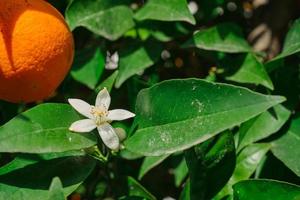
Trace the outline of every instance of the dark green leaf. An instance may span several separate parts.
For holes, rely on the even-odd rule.
[[[190,200],[190,180],[188,179],[185,184],[183,189],[179,197],[179,200]]]
[[[210,199],[215,196],[217,192],[221,190],[231,176],[235,166],[235,152],[234,141],[232,133],[228,131],[229,132],[225,132],[218,137],[205,143],[198,145],[193,149],[187,151],[186,155],[186,159],[187,165],[189,169],[190,179],[190,200],[202,200]]]
[[[71,106],[64,104],[41,104],[19,115],[1,127],[0,128],[0,152],[15,152],[38,153],[60,152],[72,150],[76,150],[90,147],[96,144],[97,140],[95,136],[91,134],[82,134],[70,132],[68,129],[71,124],[80,118],[78,114],[73,110]]]
[[[134,135],[125,141],[126,148],[133,152],[149,156],[157,156],[167,154],[186,149],[202,142],[229,128],[233,127],[242,123],[265,111],[269,108],[285,100],[285,98],[278,96],[268,96],[253,92],[245,88],[224,84],[218,84],[196,79],[184,79],[182,80],[171,80],[160,83],[148,89],[142,90],[138,96],[136,106],[136,120],[138,125],[138,129]]]
[[[68,152],[57,153],[41,154],[17,154],[17,156],[9,163],[0,168],[0,175],[3,175],[11,172],[17,170],[42,161],[49,160],[62,157],[73,156],[81,156],[85,155],[85,152],[81,151],[70,151]]]
[[[121,52],[120,54],[119,73],[117,77],[115,85],[118,88],[129,78],[134,75],[137,74],[143,73],[145,69],[149,67],[155,63],[159,58],[161,54],[162,48],[162,46],[158,43],[153,42],[149,42],[143,46],[132,46],[134,47],[128,49],[124,52]]]
[[[237,159],[236,167],[230,179],[224,188],[218,193],[217,198],[218,199],[220,199],[228,195],[228,194],[232,194],[232,185],[240,181],[248,179],[254,172],[259,164],[261,160],[266,154],[269,150],[271,146],[270,144],[265,144],[261,143],[263,144],[253,144],[248,146],[244,149],[241,152],[238,156]]]
[[[226,78],[229,80],[242,83],[250,83],[260,85],[262,85],[272,90],[274,89],[273,83],[272,82],[264,67],[264,65],[259,61],[257,59],[253,54],[249,53],[245,58],[238,71],[232,75]]]
[[[283,49],[281,53],[278,56],[271,60],[271,62],[297,53],[300,51],[300,19],[297,19],[289,30],[286,36],[284,43]]]
[[[139,183],[133,178],[132,177],[128,177],[128,184],[129,190],[128,195],[130,196],[134,196],[143,197],[147,199],[148,200],[156,200],[156,198],[148,191]]]
[[[71,73],[72,77],[77,81],[85,85],[91,89],[95,88],[103,72],[105,63],[104,58],[100,51],[100,49],[96,48],[92,49],[88,49],[80,52],[75,56],[74,62]]]
[[[161,155],[163,156],[149,157],[145,157],[143,162],[140,168],[139,175],[139,179],[142,179],[143,176],[153,168],[158,165],[166,159],[169,155]]]
[[[277,181],[271,180],[246,180],[248,181],[243,181],[238,183],[233,186],[234,192],[234,199],[237,200],[271,200],[296,200],[300,199],[300,188],[299,186]]]
[[[151,20],[170,21],[185,21],[194,24],[196,23],[195,19],[188,9],[187,2],[186,0],[149,0],[144,7],[141,8],[135,15],[135,19],[139,20],[139,21],[151,19]]]
[[[300,156],[300,116],[292,121],[291,125],[288,131],[281,137],[277,140],[272,143],[272,151],[275,156],[279,159],[289,168],[296,174],[300,177],[300,164],[299,160]]]
[[[86,178],[94,167],[96,162],[92,158],[84,157],[66,157],[45,161],[39,162],[25,167],[7,174],[0,176],[0,200],[29,200],[38,200],[45,199],[49,194],[48,188],[53,178],[57,176],[62,180],[63,186],[64,195],[67,196],[73,192]]]
[[[72,31],[77,27],[82,26],[97,34],[98,34],[110,40],[115,40],[122,36],[124,33],[134,26],[133,14],[129,7],[121,4],[121,1],[99,0],[73,0],[69,5],[66,11],[66,19]]]
[[[110,92],[112,90],[113,86],[114,85],[119,72],[117,69],[113,74],[110,75],[110,76],[97,86],[97,88],[95,89],[97,93],[103,89],[104,87]]]
[[[245,40],[241,31],[239,27],[238,27],[234,24],[229,23],[225,23],[203,30],[201,30],[195,33],[192,39],[186,42],[183,46],[184,47],[196,47],[201,49],[208,50],[218,51],[230,53],[250,52],[252,51],[246,40]]]
[[[177,187],[178,187],[182,184],[183,180],[187,177],[188,173],[188,168],[186,162],[184,157],[174,170],[173,173],[174,173],[175,185]]]
[[[278,131],[285,123],[288,119],[290,115],[290,111],[283,106],[282,105],[278,105],[276,106],[270,110],[242,124],[239,131],[239,143],[238,148],[239,150],[248,145],[255,142],[265,138]]]

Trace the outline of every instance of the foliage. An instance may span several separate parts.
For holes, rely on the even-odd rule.
[[[24,200],[100,199],[109,198],[126,200],[133,199],[162,199],[167,196],[183,200],[214,200],[229,199],[246,200],[256,199],[289,200],[300,198],[300,130],[299,104],[300,96],[300,44],[300,22],[294,14],[282,27],[278,42],[282,50],[273,55],[268,49],[258,49],[251,39],[253,18],[248,16],[249,12],[256,17],[257,7],[248,1],[206,0],[189,1],[181,0],[51,0],[52,4],[63,13],[75,39],[76,54],[72,69],[53,97],[43,102],[19,105],[0,101],[0,200]],[[79,98],[93,105],[98,92],[105,87],[111,93],[111,108],[125,108],[137,114],[134,120],[113,122],[112,126],[122,131],[122,144],[119,151],[112,151],[104,145],[97,131],[89,133],[76,133],[69,130],[71,123],[84,118],[66,103],[68,98]],[[119,52],[118,69],[110,70],[105,68],[106,52]],[[189,9],[196,4],[199,9],[192,13]],[[278,3],[284,5],[292,0]],[[264,6],[273,6],[273,1]]]

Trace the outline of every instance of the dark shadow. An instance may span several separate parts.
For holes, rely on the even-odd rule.
[[[229,77],[237,73],[240,69],[243,64],[244,63],[247,56],[247,54],[233,54],[235,55],[230,54],[226,54],[222,59],[219,59],[218,64],[220,67],[224,68],[224,77]]]
[[[11,172],[7,174],[0,176],[0,183],[2,183],[22,188],[41,189],[48,190],[53,177],[59,177],[62,181],[64,188],[82,182],[88,175],[90,171],[94,168],[95,160],[89,157],[81,156],[77,157],[66,157],[54,159],[52,160],[42,161]],[[39,160],[41,159],[37,156],[35,156],[29,155],[30,159]]]
[[[220,36],[223,40],[227,38],[230,35],[235,35],[239,36],[243,38],[243,35],[241,29],[236,25],[232,23],[225,23],[221,24],[217,26],[216,27],[218,32]]]

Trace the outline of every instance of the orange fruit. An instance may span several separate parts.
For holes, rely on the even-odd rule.
[[[44,0],[0,0],[0,99],[11,102],[18,103],[24,103],[42,100],[52,95],[57,87],[61,83],[68,72],[72,63],[74,54],[74,44],[72,34],[66,24],[62,15],[57,10]]]

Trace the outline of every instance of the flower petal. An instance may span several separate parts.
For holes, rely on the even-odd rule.
[[[124,120],[130,118],[135,117],[135,114],[130,112],[126,110],[120,109],[116,109],[114,110],[110,110],[108,114],[108,118],[113,121],[117,121]]]
[[[99,134],[104,144],[109,148],[113,150],[118,150],[120,146],[120,142],[118,137],[116,133],[111,125],[107,123],[105,123],[97,127]]]
[[[70,131],[77,132],[89,132],[96,128],[96,125],[94,121],[90,119],[82,119],[84,120],[80,120],[73,123],[69,128]]]
[[[118,52],[116,52],[112,55],[111,56],[110,52],[107,52],[106,62],[105,67],[107,70],[113,70],[118,68],[119,57]]]
[[[95,102],[96,107],[99,106],[103,106],[107,109],[109,108],[111,100],[110,95],[106,88],[102,89],[98,94],[96,100],[96,104]]]
[[[68,99],[69,104],[78,112],[84,116],[88,118],[93,119],[93,115],[91,113],[91,105],[84,101],[79,99]]]

